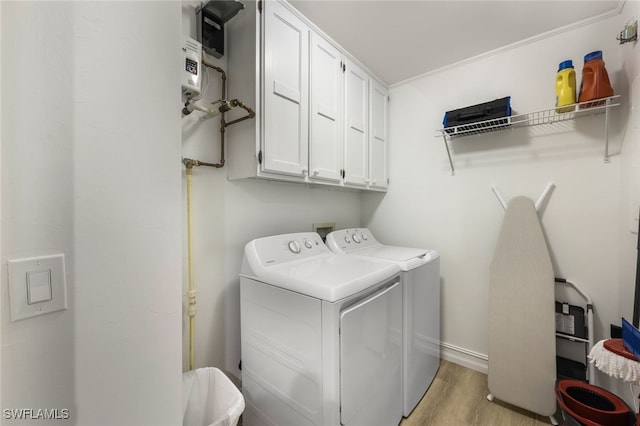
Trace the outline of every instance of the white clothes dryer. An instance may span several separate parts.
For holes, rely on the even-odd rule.
[[[388,262],[369,260],[331,252],[316,233],[296,233],[256,239],[246,244],[240,276],[241,320],[242,388],[246,404],[242,423],[247,426],[265,425],[294,426],[317,425],[329,426],[348,425],[397,425],[402,417],[401,383],[402,343],[402,295],[399,266]]]
[[[326,236],[326,244],[333,252],[352,255],[364,259],[385,260],[399,266],[402,270],[401,277],[403,296],[403,364],[402,368],[403,382],[403,416],[407,417],[412,412],[431,384],[440,366],[440,261],[439,252],[432,250],[384,245],[378,242],[367,227],[334,231]]]

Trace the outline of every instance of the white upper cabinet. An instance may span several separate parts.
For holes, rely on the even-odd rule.
[[[345,148],[344,183],[350,185],[366,186],[368,173],[368,153],[369,131],[368,115],[369,111],[369,93],[368,89],[369,79],[366,73],[350,61],[347,61],[345,79]]]
[[[259,178],[366,190],[385,191],[387,186],[386,152],[387,148],[387,90],[352,57],[284,0],[264,0],[258,3],[247,1],[245,9],[226,25],[228,99],[239,99],[256,110],[255,118],[237,122],[226,129],[228,153],[228,179]],[[231,111],[225,117],[228,123],[241,116],[243,112]]]
[[[344,117],[343,108],[343,72],[344,68],[343,58],[340,51],[318,34],[312,33],[310,38],[311,44],[310,78],[311,82],[310,103],[310,125],[309,156],[310,180],[319,179],[340,182],[343,164]]]
[[[388,92],[386,88],[376,81],[372,79],[370,82],[370,122],[369,171],[369,181],[368,183],[371,188],[386,189],[388,185],[387,165],[388,111]]]
[[[263,118],[264,122],[262,171],[304,176],[308,169],[308,142],[309,46],[309,28],[299,19],[281,4],[275,2],[265,2],[264,14],[264,101]]]

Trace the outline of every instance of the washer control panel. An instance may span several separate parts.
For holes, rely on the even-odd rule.
[[[292,260],[298,257],[298,255],[303,256],[318,254],[323,252],[322,248],[327,249],[327,248],[322,241],[319,235],[314,233],[309,234],[305,233],[299,234],[289,234],[284,240],[286,243],[286,247],[292,259],[285,258],[282,260]]]
[[[287,246],[290,252],[294,254],[300,254],[304,250],[314,250],[312,249],[325,245],[320,241],[314,238],[310,238],[304,237],[303,238],[290,240],[287,242]]]
[[[347,252],[377,245],[380,245],[367,228],[352,228],[350,229],[345,229],[334,231],[327,236],[326,242],[329,247],[336,246],[342,250]]]
[[[252,241],[245,247],[245,252],[252,252],[252,256],[256,257],[265,266],[312,256],[324,255],[331,252],[323,242],[319,234],[312,232],[306,232],[304,233],[299,233],[279,235],[261,238]]]

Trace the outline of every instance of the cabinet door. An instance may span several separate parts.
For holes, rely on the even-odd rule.
[[[369,186],[375,188],[386,189],[388,185],[387,164],[387,141],[388,93],[386,89],[376,81],[372,79],[370,82],[370,123],[369,170]]]
[[[263,160],[261,166],[261,171],[303,176],[307,173],[308,163],[308,98],[309,28],[278,1],[264,1],[264,74],[263,135],[262,142]]]
[[[311,81],[310,104],[311,113],[310,120],[310,151],[309,162],[310,178],[334,181],[340,182],[343,156],[343,63],[342,56],[336,48],[316,33],[311,33],[311,56],[310,69]]]
[[[350,61],[347,61],[345,77],[345,147],[344,151],[345,165],[345,176],[344,183],[352,185],[365,186],[368,172],[367,168],[368,162],[368,140],[369,136],[368,117],[368,76],[358,67]]]

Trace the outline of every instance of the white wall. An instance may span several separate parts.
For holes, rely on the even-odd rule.
[[[228,181],[226,167],[219,169],[200,167],[193,170],[193,186],[194,272],[197,297],[195,367],[215,366],[223,369],[233,377],[239,377],[240,345],[239,282],[238,276],[245,244],[252,239],[264,236],[293,232],[311,231],[313,223],[335,222],[337,228],[354,227],[360,224],[361,206],[359,193],[307,188],[302,185],[250,180],[242,181]],[[183,156],[211,163],[218,163],[220,158],[219,120],[215,118],[205,121],[199,120],[197,113],[183,118]],[[182,6],[182,33],[195,38],[194,2],[184,2]],[[200,102],[203,106],[220,98],[219,73],[209,70],[209,89]],[[188,370],[188,317],[183,315],[183,369]],[[208,61],[226,70],[226,55],[219,59],[209,56]],[[183,170],[183,221],[186,220],[185,176]],[[183,276],[183,294],[188,284],[185,256]],[[187,253],[185,236],[183,254]],[[183,296],[184,311],[186,312],[186,300]]]
[[[69,310],[13,323],[10,319],[6,264],[6,259],[45,253],[49,251],[61,251],[68,255],[69,267],[73,265],[73,152],[72,53],[67,47],[72,44],[71,22],[72,10],[69,6],[2,3],[2,97],[3,107],[2,150],[2,219],[4,232],[2,236],[2,368],[3,408],[76,408],[74,359],[75,355],[74,328],[75,305],[73,292],[69,292]],[[56,33],[48,45],[44,43],[50,30]],[[36,30],[31,32],[25,22],[30,22]],[[27,78],[28,84],[14,84]],[[30,386],[36,379],[39,386]],[[74,283],[70,273],[69,284]]]
[[[503,213],[490,187],[495,184],[507,200],[516,195],[524,195],[536,200],[549,181],[557,186],[540,216],[557,275],[571,279],[583,286],[594,300],[596,311],[596,339],[608,337],[610,323],[620,324],[621,307],[625,314],[632,303],[626,296],[633,283],[621,280],[631,274],[632,264],[628,258],[636,253],[626,241],[630,235],[621,221],[621,211],[634,192],[638,196],[637,184],[624,183],[632,176],[627,153],[632,135],[627,132],[622,156],[621,143],[625,131],[630,101],[626,73],[631,72],[630,81],[637,77],[637,63],[624,69],[623,63],[632,56],[629,46],[619,46],[615,38],[627,18],[638,10],[631,12],[480,57],[397,85],[391,89],[390,186],[386,196],[368,195],[363,197],[363,221],[385,242],[435,248],[442,254],[442,333],[445,357],[480,370],[486,370],[488,306],[488,272]],[[610,129],[611,164],[604,164],[603,116],[582,119],[552,127],[532,127],[453,140],[452,146],[456,175],[452,177],[442,139],[434,137],[445,111],[510,95],[515,114],[552,108],[555,101],[554,79],[558,64],[565,59],[573,59],[580,80],[584,54],[602,49],[612,83],[624,104],[613,113]]]
[[[2,133],[2,122],[3,118],[2,111],[2,103],[0,100],[0,192],[2,185],[2,151],[1,147]],[[3,259],[2,228],[2,224],[3,222],[1,218],[2,206],[2,197],[0,194],[0,260]],[[2,89],[2,68],[0,65],[0,99],[1,99]],[[2,351],[0,348],[0,383],[2,380],[2,371],[1,367],[2,363]],[[0,34],[1,36],[2,20],[2,7],[0,7]],[[1,384],[0,385],[0,407],[2,404],[2,388]],[[0,299],[0,318],[2,318],[3,310],[2,304]],[[1,349],[2,337],[2,327],[0,327],[0,347]],[[0,63],[1,65],[1,57],[0,59]]]
[[[205,122],[182,119],[182,153],[179,143],[178,53],[180,40],[179,2],[81,3],[2,3],[2,338],[2,407],[71,408],[70,424],[179,425],[181,400],[180,361],[186,369],[186,349],[180,354],[180,337],[188,331],[181,307],[180,275],[186,287],[185,248],[179,237],[185,225],[184,174],[180,204],[180,155],[217,163],[220,140],[215,119]],[[629,2],[627,14],[398,85],[391,92],[391,188],[387,195],[352,193],[257,181],[228,182],[225,169],[194,169],[195,274],[198,291],[196,366],[216,365],[238,376],[239,346],[238,274],[244,244],[252,238],[272,234],[310,230],[313,222],[335,222],[338,228],[369,225],[384,242],[437,248],[442,254],[443,292],[443,337],[446,344],[479,354],[464,359],[480,362],[486,353],[488,268],[502,213],[489,188],[496,183],[507,198],[521,194],[535,198],[549,180],[558,185],[541,217],[558,272],[581,283],[595,297],[599,337],[622,314],[630,315],[628,278],[632,276],[634,237],[625,230],[625,210],[638,193],[637,113],[638,87],[637,47],[616,45],[615,35],[630,13],[638,17],[637,2]],[[614,115],[611,164],[602,164],[601,116],[554,131],[536,128],[456,141],[453,146],[458,175],[451,177],[442,141],[433,136],[446,110],[511,94],[518,113],[553,105],[553,81],[558,62],[572,57],[580,70],[583,53],[602,48],[613,83],[625,103]],[[55,251],[68,254],[69,310],[15,323],[9,321],[6,259]],[[182,4],[182,34],[193,34],[192,3]],[[217,77],[212,73],[210,99],[216,99]]]
[[[495,183],[507,199],[520,194],[536,199],[549,180],[558,185],[541,214],[556,272],[583,285],[596,301],[596,337],[605,337],[610,323],[618,323],[625,312],[634,262],[629,246],[633,237],[622,222],[623,211],[638,191],[630,182],[637,156],[626,125],[630,108],[629,88],[639,67],[632,64],[632,45],[619,46],[615,38],[625,20],[634,13],[637,3],[629,1],[622,15],[538,39],[397,85],[391,92],[391,139],[390,158],[391,185],[388,194],[355,194],[256,181],[226,182],[224,170],[201,168],[194,170],[195,273],[198,299],[196,366],[217,365],[236,375],[239,357],[238,274],[244,243],[261,235],[308,230],[315,221],[336,221],[338,228],[362,225],[371,227],[383,242],[436,248],[442,253],[443,315],[443,335],[446,357],[479,370],[486,369],[487,338],[488,270],[503,213],[490,189]],[[554,83],[558,62],[572,58],[580,75],[583,55],[602,48],[613,85],[622,96],[623,106],[613,111],[610,128],[611,164],[604,164],[603,115],[551,128],[537,127],[458,140],[452,143],[457,175],[451,177],[443,141],[434,136],[445,110],[510,95],[516,113],[551,108],[555,100]],[[215,163],[219,158],[219,139],[216,119],[203,123],[192,117],[183,119],[183,155]],[[183,34],[195,35],[192,3],[183,4]],[[205,100],[218,99],[217,82]],[[186,370],[187,351],[185,339],[183,366]],[[224,68],[226,60],[209,59]]]
[[[624,112],[627,116],[627,125],[625,129],[621,154],[621,199],[620,222],[621,243],[620,247],[621,281],[619,303],[620,314],[630,320],[633,313],[633,305],[628,302],[634,298],[634,286],[626,283],[634,283],[636,257],[637,235],[629,232],[632,223],[632,217],[636,219],[635,225],[637,226],[638,212],[638,204],[640,204],[640,146],[639,141],[640,137],[638,133],[640,124],[640,48],[637,43],[628,43],[620,47],[622,58],[622,68],[628,90],[629,103]],[[640,17],[640,1],[632,1],[626,3],[623,18],[630,16]]]
[[[177,425],[181,417],[181,263],[179,90],[175,87],[179,77],[180,21],[179,4],[170,2],[2,2],[2,230],[2,270],[2,408],[69,408],[70,419],[56,424],[91,425]],[[9,319],[6,271],[6,259],[51,252],[66,252],[69,310],[13,323]],[[48,424],[42,421],[19,421],[14,424]]]
[[[620,185],[621,189],[620,218],[619,222],[620,242],[619,248],[620,258],[619,262],[620,272],[619,316],[623,316],[631,321],[633,310],[633,302],[634,294],[638,235],[629,232],[634,223],[637,231],[638,221],[633,222],[632,218],[638,219],[638,206],[640,202],[640,140],[639,132],[640,122],[640,48],[637,43],[628,43],[620,47],[623,74],[626,81],[629,103],[624,110],[627,122],[623,138],[623,144],[621,152],[621,174]],[[621,381],[617,381],[617,394],[623,396],[627,402],[637,402],[637,394],[632,393],[630,387]],[[628,1],[625,5],[624,11],[622,15],[623,19],[633,16],[637,19],[640,15],[640,1]]]

